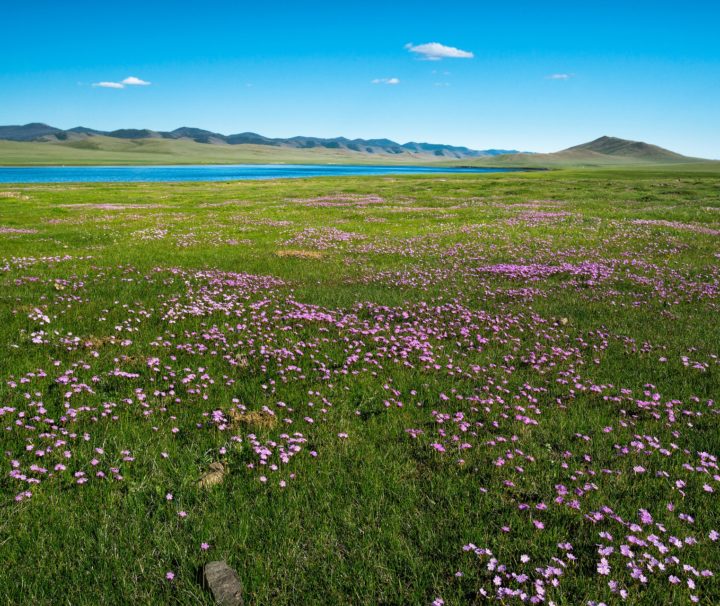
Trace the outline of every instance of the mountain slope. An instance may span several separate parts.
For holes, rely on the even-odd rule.
[[[19,125],[0,126],[0,139],[18,141],[33,141],[65,132],[60,129],[41,123],[29,123],[31,124]]]
[[[626,140],[614,137],[604,136],[593,141],[569,148],[564,152],[592,152],[605,155],[639,159],[656,162],[667,161],[687,161],[687,157],[655,145],[642,142]]]
[[[80,126],[65,131],[43,124],[27,124],[29,125],[0,127],[0,140],[23,141],[39,141],[53,143],[68,141],[72,142],[100,137],[116,139],[144,140],[151,139],[187,140],[206,145],[263,145],[279,148],[344,150],[358,154],[388,155],[395,156],[427,156],[427,160],[436,159],[452,159],[475,158],[498,155],[502,153],[516,153],[515,150],[473,150],[466,147],[449,145],[411,142],[403,144],[387,139],[357,139],[351,140],[344,137],[328,138],[301,136],[286,138],[268,138],[256,133],[249,132],[227,135],[192,127],[181,127],[172,131],[157,131],[146,129],[122,129],[111,131],[102,131]],[[104,147],[102,142],[84,145],[86,149]],[[208,156],[215,155],[209,151]]]
[[[183,127],[167,132],[144,129],[122,129],[110,132],[78,127],[64,131],[45,124],[35,123],[21,126],[0,126],[0,165],[58,165],[127,164],[133,165],[166,164],[299,163],[382,164],[428,164],[454,166],[522,167],[533,168],[644,166],[697,163],[702,160],[681,155],[654,145],[607,136],[554,153],[535,154],[504,150],[475,150],[458,146],[412,142],[401,144],[388,139],[350,139],[339,137],[330,139],[300,136],[284,139],[267,137],[250,132],[227,135],[190,127]]]
[[[523,153],[498,155],[492,158],[484,158],[455,164],[463,164],[477,166],[516,167],[539,168],[586,167],[640,166],[704,162],[704,160],[685,156],[651,144],[612,137],[604,136],[593,141],[552,153],[527,154]]]
[[[263,144],[224,144],[208,145],[185,138],[177,139],[155,138],[128,139],[116,138],[100,135],[80,140],[45,142],[0,141],[0,165],[10,166],[51,165],[152,165],[195,164],[343,164],[407,165],[418,164],[428,165],[438,160],[437,156],[406,151],[398,154],[356,152],[346,148],[311,147],[307,148],[278,146]]]

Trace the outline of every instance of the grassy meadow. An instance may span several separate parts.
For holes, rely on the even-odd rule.
[[[611,170],[623,167],[634,170],[652,170],[696,172],[720,172],[720,161],[684,157],[646,144],[614,139],[629,146],[627,150],[615,153],[607,149],[607,145],[595,142],[583,146],[553,153],[516,153],[491,156],[457,158],[437,156],[429,152],[404,151],[400,153],[354,151],[350,149],[325,147],[303,148],[250,144],[206,144],[187,139],[144,138],[129,139],[106,136],[94,136],[90,138],[53,141],[22,141],[0,140],[0,166],[36,166],[131,165],[136,166],[159,165],[254,164],[327,164],[350,165],[415,165],[497,167],[543,169],[553,168],[574,169],[579,167]],[[641,146],[639,150],[632,146]]]
[[[153,165],[174,164],[187,165],[210,164],[352,164],[371,165],[432,163],[435,158],[430,154],[420,154],[409,152],[398,154],[381,154],[359,153],[344,149],[335,149],[320,147],[309,149],[284,148],[266,145],[242,144],[238,145],[204,144],[187,139],[173,140],[158,138],[136,139],[126,139],[103,136],[95,136],[90,139],[49,142],[24,142],[0,140],[0,166],[92,165]]]
[[[239,572],[248,605],[346,604],[383,605],[553,604],[560,605],[720,604],[720,469],[720,173],[680,168],[254,181],[221,183],[0,185],[0,424],[0,604],[212,604],[198,577],[204,563],[224,559]],[[214,485],[205,480],[213,462],[223,465]]]

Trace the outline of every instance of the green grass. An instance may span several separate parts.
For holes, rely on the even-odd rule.
[[[683,161],[668,158],[640,157],[604,154],[585,150],[567,150],[559,152],[546,154],[527,154],[523,153],[486,158],[471,159],[460,161],[451,161],[454,165],[477,166],[490,166],[514,168],[546,168],[569,169],[597,168],[612,169],[625,167],[632,169],[650,167],[664,169],[693,170],[693,166],[700,165],[715,171],[720,170],[720,162],[716,161],[687,158]]]
[[[125,139],[102,136],[96,136],[82,140],[45,142],[21,142],[0,140],[0,166],[109,165],[264,164],[336,164],[466,166],[528,168],[641,168],[654,167],[663,170],[696,170],[720,172],[720,162],[662,155],[632,156],[611,155],[587,150],[570,150],[549,154],[517,154],[455,160],[438,158],[430,153],[374,154],[323,148],[297,149],[259,145],[230,145],[197,143],[191,140],[173,140],[156,138],[140,139]]]
[[[469,175],[335,178],[209,183],[0,185],[0,422],[0,604],[212,604],[197,575],[205,562],[225,558],[241,575],[247,604],[428,604],[441,597],[447,605],[486,603],[480,592],[495,593],[493,578],[532,593],[534,580],[546,580],[547,599],[559,604],[688,604],[692,594],[708,605],[720,603],[718,544],[708,536],[720,527],[716,457],[720,452],[717,409],[720,392],[720,176],[709,166]],[[237,404],[276,415],[277,424],[259,425],[215,421]],[[223,484],[206,491],[196,483],[214,460],[229,468]],[[633,578],[619,546],[631,545],[646,581]],[[506,571],[488,570],[489,556],[462,549],[470,543],[492,552]],[[283,463],[277,449],[298,432],[298,452]],[[536,569],[552,565],[564,568],[557,589]],[[262,465],[252,440],[266,444],[277,470]],[[678,564],[648,565],[651,558],[678,557]],[[611,579],[630,594],[625,602],[607,584]],[[611,574],[598,574],[601,557],[608,557]],[[509,573],[527,574],[532,581],[508,581]],[[608,556],[598,554],[598,544],[615,548]],[[570,542],[574,561],[557,545]]]
[[[63,142],[20,142],[0,140],[0,166],[88,165],[239,164],[285,163],[304,164],[405,164],[429,163],[436,159],[430,154],[403,153],[398,155],[358,153],[347,150],[319,148],[306,149],[279,148],[271,146],[242,144],[238,145],[204,144],[189,140],[147,139],[124,139],[101,136],[96,136],[89,139]]]

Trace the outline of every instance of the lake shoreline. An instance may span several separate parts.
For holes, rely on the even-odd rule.
[[[72,183],[133,183],[210,182],[296,178],[364,176],[448,175],[523,172],[525,168],[507,167],[442,166],[360,165],[274,164],[242,164],[228,165],[224,164],[194,165],[153,165],[135,166],[117,165],[0,167],[0,184]]]

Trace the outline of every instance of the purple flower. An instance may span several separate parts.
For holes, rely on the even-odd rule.
[[[649,512],[645,509],[641,509],[639,510],[640,514],[640,518],[642,523],[645,524],[652,524],[653,520],[653,519]]]

